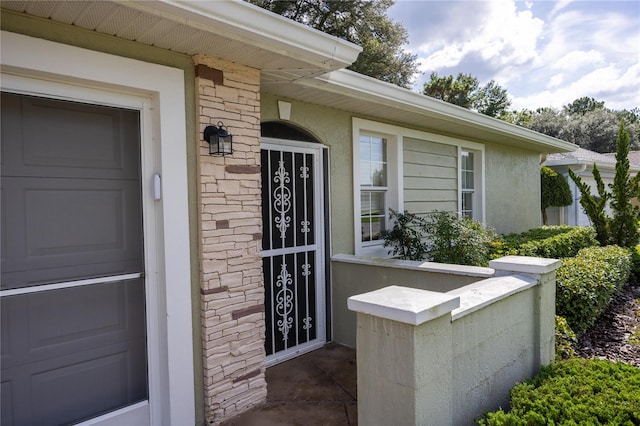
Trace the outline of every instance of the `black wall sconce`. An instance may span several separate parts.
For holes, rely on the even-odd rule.
[[[209,145],[209,154],[212,156],[219,156],[230,155],[233,153],[232,136],[227,130],[223,123],[219,121],[216,126],[207,126],[204,131],[203,138]]]

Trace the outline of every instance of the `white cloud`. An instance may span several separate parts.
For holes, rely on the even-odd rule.
[[[413,53],[419,56],[421,75],[416,79],[419,85],[428,79],[429,74],[434,71],[441,75],[469,73],[479,78],[482,85],[492,78],[510,93],[513,99],[512,108],[562,107],[580,97],[591,96],[616,109],[640,107],[640,9],[636,1],[582,1],[562,0],[554,2],[502,0],[480,1],[400,1],[394,7],[409,33]]]
[[[565,54],[555,61],[550,63],[549,68],[556,70],[574,71],[579,69],[596,65],[600,65],[604,63],[604,58],[602,53],[592,49],[588,51],[571,51]]]
[[[517,11],[514,0],[495,0],[490,2],[485,2],[484,15],[472,17],[468,16],[459,20],[472,19],[470,26],[475,28],[474,34],[469,34],[465,39],[451,42],[437,46],[432,40],[427,41],[418,47],[414,52],[425,55],[420,68],[423,72],[445,68],[451,68],[459,65],[466,59],[471,57],[478,58],[496,70],[506,66],[523,64],[536,59],[536,41],[542,30],[543,22],[539,19],[534,17],[531,10]]]
[[[551,17],[555,16],[558,12],[568,7],[575,0],[559,0],[554,3],[554,7],[550,13],[550,17]]]
[[[546,86],[549,88],[556,87],[560,85],[561,85],[564,80],[564,74],[560,73],[561,74],[557,74],[553,75],[549,81],[549,84]]]
[[[620,69],[613,65],[597,69],[564,86],[559,86],[554,90],[547,90],[523,97],[513,97],[511,107],[518,110],[524,108],[533,109],[537,107],[549,106],[559,108],[581,97],[587,96],[600,100],[606,100],[605,104],[608,108],[619,109],[631,109],[629,102],[637,102],[640,91],[640,64],[636,64],[628,69]],[[603,86],[602,82],[608,83]]]

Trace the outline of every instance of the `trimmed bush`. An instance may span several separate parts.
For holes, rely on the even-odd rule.
[[[629,250],[616,246],[583,248],[576,257],[564,259],[561,266],[556,272],[556,310],[558,315],[565,317],[570,327],[579,335],[592,325],[601,313],[606,309],[614,294],[624,286],[629,279],[631,266],[631,256]]]
[[[640,245],[630,249],[632,262],[630,282],[637,283],[635,284],[640,284]]]
[[[591,227],[576,227],[564,225],[562,226],[545,226],[533,229],[521,234],[511,234],[504,236],[492,242],[491,258],[496,258],[508,255],[515,255],[554,258],[574,257],[581,249],[598,245],[595,232]]]
[[[425,259],[427,252],[427,245],[422,240],[425,233],[426,220],[414,214],[410,213],[406,210],[402,213],[390,209],[389,218],[393,225],[391,230],[383,230],[381,235],[384,240],[384,247],[391,246],[387,253],[404,260],[421,260]]]
[[[575,348],[577,341],[577,337],[575,333],[568,324],[566,318],[556,315],[555,320],[555,343],[556,361],[564,359],[568,359],[576,355]]]
[[[490,259],[490,244],[496,237],[495,232],[476,221],[468,218],[461,218],[449,212],[437,211],[430,214],[425,227],[425,235],[427,242],[427,250],[430,260],[441,263],[478,266],[487,266]]]
[[[481,425],[501,426],[538,425],[627,425],[631,426],[640,424],[640,369],[623,363],[616,363],[609,361],[574,358],[555,363],[543,368],[539,374],[533,379],[517,385],[511,391],[511,409],[508,413],[501,410],[487,414],[476,422]]]

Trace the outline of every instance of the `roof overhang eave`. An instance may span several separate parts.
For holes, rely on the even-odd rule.
[[[327,72],[351,65],[363,49],[357,45],[327,34],[240,0],[217,2],[210,2],[187,0],[178,2],[170,0],[138,1],[114,0],[116,2],[146,13],[184,24],[191,27],[244,42],[268,51],[308,62],[312,66],[318,67],[318,71]]]
[[[503,138],[506,136],[522,142],[526,142],[530,149],[545,153],[573,152],[578,147],[571,143],[538,133],[520,126],[515,125],[433,98],[378,80],[358,74],[348,70],[339,70],[310,79],[302,80],[296,83],[307,86],[314,86],[325,91],[343,95],[378,104],[385,108],[392,108],[421,114],[425,116],[458,124],[463,124],[469,129],[476,129],[499,135]],[[460,134],[467,137],[470,135]]]

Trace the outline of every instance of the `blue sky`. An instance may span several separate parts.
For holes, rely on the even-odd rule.
[[[493,79],[510,93],[512,100],[511,109],[546,107],[559,108],[582,96],[588,96],[604,102],[607,107],[617,109],[640,107],[640,0],[614,1],[525,1],[503,0],[441,1],[423,0],[396,0],[396,4],[389,9],[388,15],[392,20],[402,23],[409,33],[409,44],[404,48],[419,57],[420,69],[414,89],[419,92],[432,71],[442,75],[469,73],[475,76],[484,84]]]

